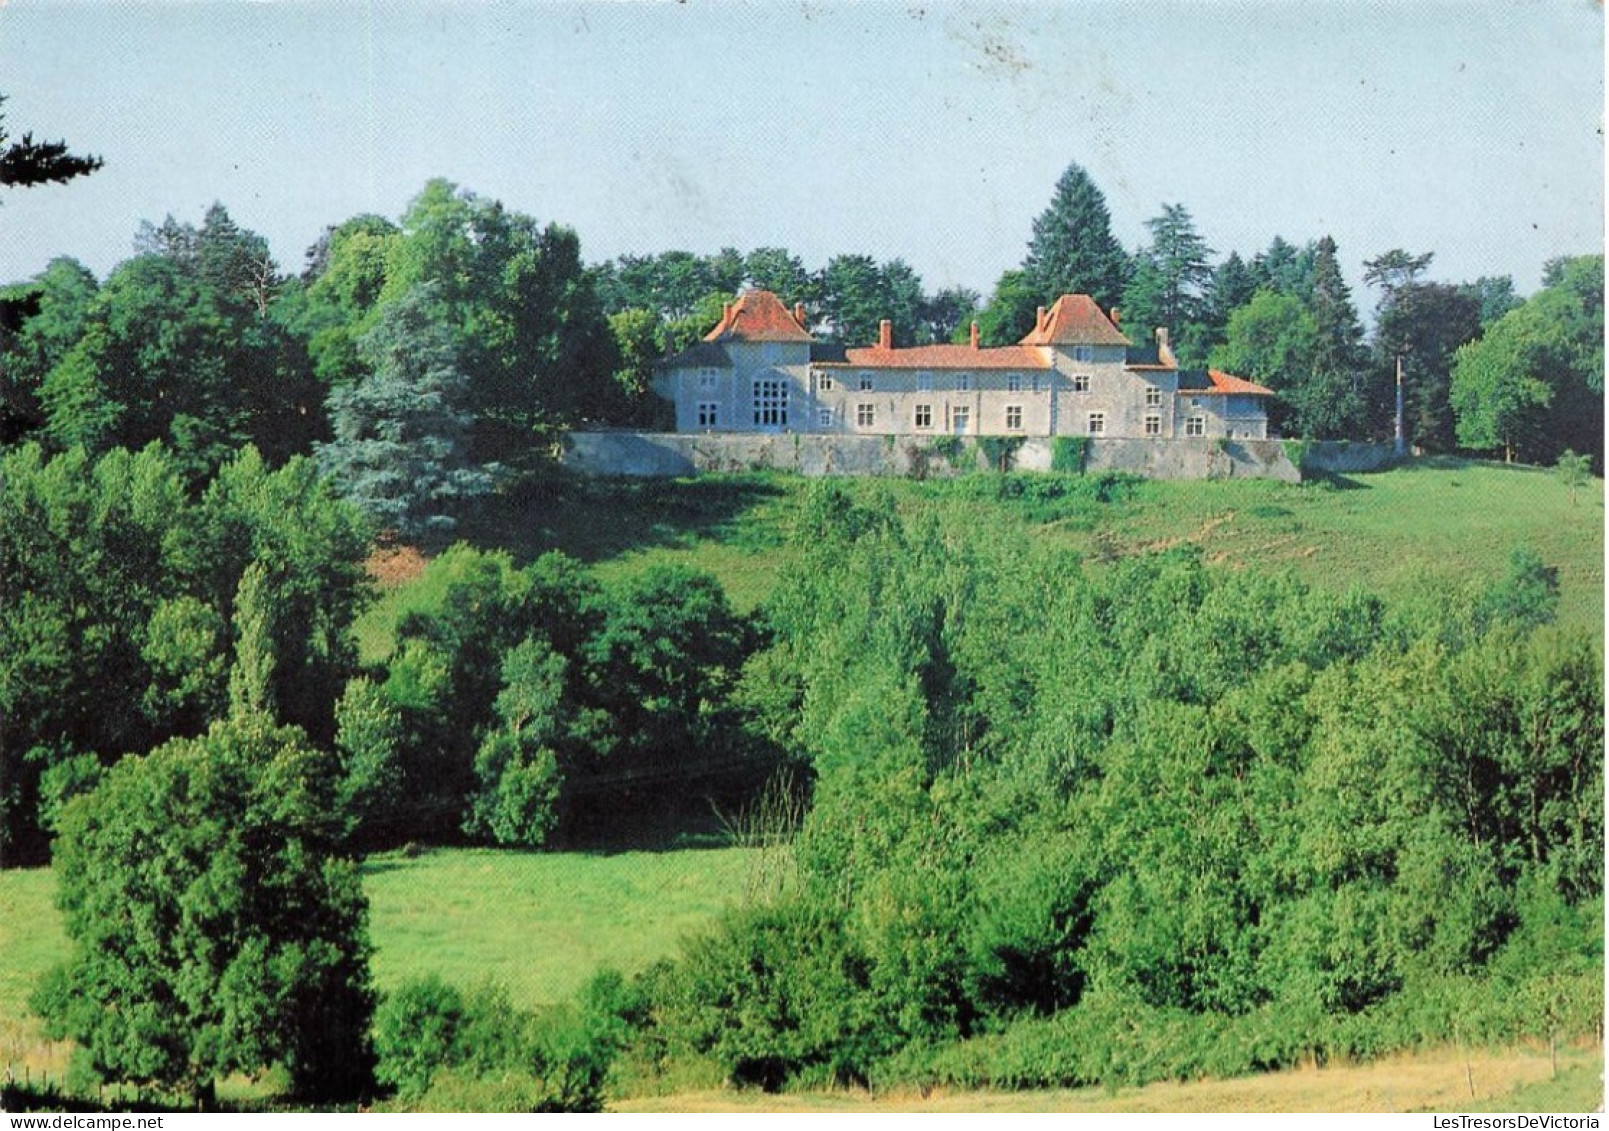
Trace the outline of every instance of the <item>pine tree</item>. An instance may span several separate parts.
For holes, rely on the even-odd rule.
[[[1311,377],[1308,382],[1300,414],[1307,423],[1303,433],[1321,438],[1354,436],[1362,429],[1364,420],[1362,381],[1364,360],[1362,327],[1339,267],[1335,240],[1327,235],[1317,242],[1313,261],[1312,293],[1308,303],[1318,334]]]
[[[50,183],[61,183],[93,172],[101,168],[103,163],[99,157],[74,155],[68,152],[65,142],[35,142],[31,133],[25,133],[20,140],[7,144],[10,139],[4,123],[4,113],[0,110],[0,186],[15,187],[29,187]],[[5,96],[0,96],[0,103],[5,102]]]
[[[1090,294],[1104,308],[1119,303],[1129,274],[1129,257],[1112,234],[1110,216],[1103,196],[1083,168],[1074,163],[1060,176],[1050,205],[1033,223],[1032,236],[1024,269],[1041,300],[1047,304],[1066,292]]]
[[[371,374],[331,393],[328,404],[336,440],[318,447],[318,459],[341,493],[385,527],[407,536],[453,527],[454,519],[445,512],[453,502],[490,491],[493,467],[472,464],[465,453],[469,415],[460,407],[467,385],[451,329],[441,320],[435,284],[423,284],[388,305],[375,328],[362,339],[359,349],[373,369]]]

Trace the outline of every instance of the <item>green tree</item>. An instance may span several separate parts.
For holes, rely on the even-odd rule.
[[[61,449],[80,443],[97,452],[115,446],[137,448],[157,439],[174,450],[197,482],[212,472],[245,443],[254,443],[276,463],[305,451],[321,425],[320,400],[306,353],[289,329],[271,316],[279,280],[261,237],[238,229],[218,205],[199,231],[168,221],[168,237],[115,269],[82,314],[82,330],[39,383],[45,435]]]
[[[745,274],[747,283],[754,288],[774,292],[787,307],[801,302],[810,310],[817,309],[820,299],[818,280],[805,268],[801,259],[781,247],[762,247],[752,251],[745,257]]]
[[[1120,303],[1129,272],[1128,256],[1111,232],[1111,222],[1104,197],[1082,166],[1071,164],[1060,176],[1048,208],[1033,221],[1029,250],[1023,268],[1040,304],[1048,306],[1063,293],[1090,294],[1104,309]]]
[[[1296,298],[1265,289],[1229,317],[1225,343],[1211,352],[1212,366],[1258,381],[1281,395],[1271,407],[1271,425],[1293,427],[1305,435],[1313,434],[1303,414],[1305,384],[1312,369],[1317,343],[1317,328],[1305,305]]]
[[[30,187],[50,183],[63,183],[80,176],[87,175],[101,168],[103,163],[99,157],[70,154],[64,141],[36,142],[31,132],[24,134],[18,141],[12,141],[5,124],[4,113],[0,110],[0,185],[11,187]],[[0,95],[0,105],[8,97]]]
[[[1591,474],[1591,463],[1590,458],[1567,449],[1559,457],[1556,467],[1560,479],[1570,492],[1572,506],[1576,504],[1579,489],[1587,483]]]
[[[1206,336],[1203,324],[1208,293],[1215,274],[1209,261],[1214,252],[1196,230],[1188,209],[1181,204],[1164,205],[1161,213],[1145,223],[1153,239],[1135,258],[1133,272],[1122,298],[1122,315],[1140,338],[1145,339],[1154,327],[1168,327],[1178,342],[1195,344]],[[1205,358],[1186,358],[1188,364]]]
[[[506,653],[502,664],[503,687],[494,704],[498,723],[484,736],[474,763],[479,787],[471,800],[465,831],[485,836],[500,844],[541,847],[556,823],[562,774],[558,751],[570,744],[566,717],[574,708],[566,702],[566,661],[541,640],[528,639]]]
[[[1039,292],[1025,270],[1008,270],[1001,275],[987,304],[979,314],[980,340],[983,345],[996,346],[1015,344],[1035,329],[1037,309],[1042,305]]]
[[[0,443],[12,442],[44,425],[47,420],[38,395],[46,378],[86,332],[99,285],[92,273],[76,260],[58,257],[29,283],[6,288],[0,295],[0,308],[6,315],[0,322]]]
[[[604,413],[605,418],[616,423],[652,424],[664,415],[665,404],[651,389],[654,363],[666,353],[662,343],[662,325],[657,313],[643,308],[630,308],[609,315],[608,319],[621,365],[615,375],[614,402]]]
[[[1505,459],[1552,460],[1565,448],[1589,454],[1600,467],[1603,449],[1603,256],[1570,259],[1551,270],[1552,283],[1489,327],[1481,338],[1457,350],[1451,378],[1451,397],[1459,443],[1472,449],[1502,449]]]
[[[981,295],[967,287],[950,287],[942,289],[924,300],[920,317],[922,327],[918,336],[923,342],[934,343],[954,342],[963,344],[970,339],[970,323],[978,317]]]
[[[1365,281],[1381,288],[1374,339],[1374,372],[1368,401],[1373,430],[1378,434],[1394,433],[1395,375],[1399,358],[1402,368],[1408,440],[1415,445],[1432,452],[1451,452],[1456,444],[1449,394],[1451,365],[1456,349],[1481,333],[1481,302],[1468,288],[1423,282],[1418,279],[1434,257],[1429,253],[1417,257],[1396,249],[1365,263]]]
[[[102,1077],[184,1090],[207,1098],[217,1077],[284,1064],[298,1094],[315,1099],[352,1099],[367,1087],[372,1064],[367,1033],[375,999],[369,985],[366,906],[353,862],[339,858],[340,817],[334,808],[333,764],[292,729],[277,728],[260,716],[240,713],[197,739],[179,740],[113,767],[97,790],[71,803],[63,819],[56,860],[70,955],[35,996],[52,1035],[75,1040]]]
[[[1363,370],[1364,366],[1363,331],[1338,263],[1338,250],[1334,240],[1327,235],[1317,242],[1313,263],[1312,290],[1309,304],[1317,334],[1312,370],[1302,392],[1298,410],[1304,421],[1304,433],[1322,438],[1344,438],[1360,435],[1364,428]]]
[[[880,321],[887,319],[893,321],[893,336],[896,347],[914,345],[921,330],[922,291],[919,277],[900,259],[880,266],[870,255],[839,255],[830,260],[822,273],[820,286],[822,314],[830,324],[833,339],[851,346],[872,345],[878,341]]]
[[[449,529],[457,522],[449,510],[459,502],[491,490],[492,472],[472,462],[467,452],[468,413],[464,406],[468,379],[461,366],[455,335],[443,324],[435,285],[425,283],[415,292],[389,304],[375,328],[359,343],[373,374],[331,393],[329,409],[336,439],[317,448],[319,462],[342,494],[384,527],[413,538],[427,531]]]

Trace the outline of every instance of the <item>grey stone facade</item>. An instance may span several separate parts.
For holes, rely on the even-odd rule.
[[[1228,374],[1180,369],[1161,330],[1154,342],[1138,348],[1087,296],[1067,295],[1037,317],[1035,330],[1014,347],[980,347],[975,326],[970,344],[894,348],[890,323],[883,322],[878,343],[860,349],[815,343],[799,307],[790,313],[773,294],[753,291],[725,309],[722,321],[700,344],[660,364],[654,388],[674,404],[677,431],[681,433],[928,437],[951,435],[1038,438],[1073,436],[1097,439],[1266,439],[1268,389]]]

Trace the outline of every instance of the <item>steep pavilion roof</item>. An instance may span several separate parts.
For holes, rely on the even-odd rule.
[[[813,340],[808,331],[782,303],[775,293],[762,290],[745,292],[735,303],[726,304],[721,322],[703,338],[707,342],[724,342],[728,341],[809,343]]]
[[[1020,341],[1023,346],[1078,345],[1132,345],[1131,340],[1121,333],[1090,296],[1081,294],[1063,294],[1039,320],[1035,329]]]

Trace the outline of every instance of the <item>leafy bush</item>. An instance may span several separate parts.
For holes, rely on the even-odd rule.
[[[460,1060],[460,1032],[464,1019],[464,1002],[460,991],[433,975],[409,981],[385,996],[375,1014],[375,1049],[378,1057],[376,1079],[406,1098],[422,1095],[429,1088],[436,1072]]]
[[[1088,442],[1086,437],[1076,437],[1058,436],[1053,440],[1051,470],[1057,472],[1073,474],[1082,474],[1085,470]]]

